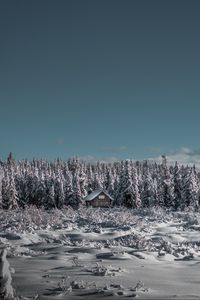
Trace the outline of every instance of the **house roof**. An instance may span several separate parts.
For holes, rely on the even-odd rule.
[[[101,189],[97,190],[96,190],[89,194],[83,199],[86,201],[90,201],[97,197],[101,192],[102,194],[102,192],[106,195],[112,200],[114,200],[105,190]]]

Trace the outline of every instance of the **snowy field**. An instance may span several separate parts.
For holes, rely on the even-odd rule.
[[[111,299],[124,299],[137,297],[139,299],[200,299],[200,213],[192,212],[172,212],[159,209],[140,210],[116,209],[90,209],[82,208],[76,211],[69,209],[45,211],[31,207],[25,210],[1,211],[0,216],[0,240],[2,248],[6,246],[7,254],[7,259],[10,265],[13,287],[16,299],[38,299],[42,300],[69,299],[94,299],[98,298]]]

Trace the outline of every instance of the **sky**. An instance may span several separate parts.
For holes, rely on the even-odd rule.
[[[46,158],[51,160],[59,157],[63,159],[76,155],[88,160],[99,159],[109,160],[130,158],[140,160],[159,157],[163,153],[177,159],[187,158],[188,162],[200,162],[200,140],[199,136],[200,118],[200,1],[196,0],[150,0],[36,0],[32,1],[22,0],[1,0],[0,5],[0,157],[5,158],[11,150],[16,159]]]

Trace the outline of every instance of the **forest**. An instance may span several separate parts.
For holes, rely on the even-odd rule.
[[[144,161],[124,160],[112,163],[103,163],[98,161],[95,163],[86,162],[81,160],[77,157],[72,157],[65,161],[58,159],[54,161],[42,160],[26,160],[16,161],[11,152],[5,161],[0,160],[0,208],[7,209],[23,208],[32,205],[48,209],[56,208],[60,209],[65,206],[70,206],[75,209],[84,204],[84,197],[90,192],[96,189],[105,189],[114,199],[113,206],[123,206],[129,208],[156,207],[170,208],[174,210],[184,210],[189,207],[194,210],[198,210],[200,203],[200,175],[194,166],[186,166],[176,163],[173,165],[168,165],[166,156],[162,156],[162,163]]]

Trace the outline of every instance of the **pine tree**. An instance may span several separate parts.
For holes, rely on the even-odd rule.
[[[8,194],[9,190],[9,181],[7,172],[5,170],[4,175],[4,177],[2,179],[2,208],[5,209],[9,209],[9,198]]]
[[[199,206],[199,185],[197,173],[195,167],[196,166],[193,166],[190,173],[190,178],[192,187],[191,198],[191,205],[197,210]]]
[[[145,169],[145,173],[143,174],[142,181],[141,197],[142,201],[142,206],[145,207],[149,207],[153,205],[154,204],[153,189],[153,182],[152,177],[149,170],[148,165]]]
[[[7,161],[8,166],[13,166],[15,162],[15,160],[14,160],[12,152],[10,152],[8,156]]]
[[[174,204],[174,192],[173,179],[171,174],[170,173],[169,168],[167,165],[167,160],[165,155],[163,155],[162,158],[162,164],[158,167],[159,169],[159,176],[157,177],[158,187],[158,204],[163,207],[172,207]]]
[[[80,187],[79,177],[80,176],[76,175],[75,176],[73,179],[73,188],[74,192],[73,199],[72,207],[76,209],[79,207],[82,202],[81,190]]]
[[[114,192],[114,176],[112,174],[111,169],[108,168],[106,172],[105,188],[109,194],[113,196]]]
[[[121,161],[119,174],[119,178],[118,183],[115,179],[114,187],[116,188],[115,203],[116,205],[120,206],[124,205],[124,189],[125,183],[124,185],[125,177],[125,172],[124,167],[125,169],[124,162],[125,161]]]
[[[188,167],[184,169],[182,177],[182,201],[181,208],[183,209],[189,206],[193,203],[193,184],[191,178],[191,173],[192,173],[189,167]]]
[[[141,206],[141,201],[139,193],[137,171],[135,167],[132,167],[132,171],[131,169],[129,160],[126,160],[120,177],[118,194],[118,204],[124,204],[126,207],[131,208],[137,208]]]
[[[74,193],[73,189],[72,176],[70,172],[68,171],[66,175],[65,187],[64,189],[65,191],[65,195],[64,204],[67,205],[73,206],[73,202],[74,196],[73,198]]]
[[[81,165],[80,168],[79,177],[79,181],[81,193],[81,197],[83,198],[87,195],[86,184],[86,175],[83,169],[83,165]]]
[[[2,207],[5,209],[14,209],[18,207],[18,203],[17,202],[18,198],[18,194],[16,188],[14,178],[12,173],[11,172],[10,177],[7,172],[6,172],[4,177],[2,181]]]
[[[163,182],[163,196],[164,206],[168,208],[173,207],[174,207],[174,197],[175,199],[174,193],[174,189],[173,178],[170,173],[168,168],[166,168],[166,171],[165,176]]]
[[[99,174],[96,172],[95,171],[94,178],[92,186],[93,190],[96,190],[104,188],[103,187],[102,183],[101,185],[101,179],[100,181]]]
[[[141,200],[139,190],[139,180],[137,170],[133,165],[132,172],[132,181],[134,189],[134,203],[133,207],[138,208],[141,206]]]
[[[182,180],[180,172],[180,169],[177,162],[176,161],[173,171],[173,177],[174,195],[174,202],[173,207],[176,211],[181,205],[183,200],[182,198],[183,194],[182,187]]]
[[[125,161],[106,164],[98,162],[95,164],[86,163],[81,161],[77,158],[69,159],[66,163],[59,159],[53,162],[49,162],[45,160],[19,161],[14,161],[11,153],[5,162],[0,161],[0,168],[4,177],[0,181],[0,208],[10,209],[18,206],[35,205],[50,208],[56,207],[60,208],[64,205],[70,205],[76,208],[82,203],[82,199],[86,194],[95,189],[106,189],[114,198],[117,205],[125,205],[131,208],[136,208],[142,206],[147,207],[155,205],[177,209],[182,209],[191,206],[198,210],[200,201],[200,175],[194,167],[179,167],[178,164],[169,167],[165,156],[163,156],[161,164],[146,162]]]
[[[55,203],[57,208],[62,208],[64,204],[65,199],[65,195],[64,190],[62,178],[56,178],[54,187],[55,191]]]
[[[54,181],[51,179],[46,182],[47,189],[46,190],[46,196],[44,206],[47,210],[48,209],[56,208],[55,197]]]
[[[92,192],[93,188],[93,174],[91,165],[89,164],[86,171],[87,181],[87,185],[86,190],[87,188],[87,194]]]
[[[9,202],[9,209],[14,209],[18,207],[18,195],[15,183],[15,181],[13,173],[11,173],[10,176],[9,188],[8,192]]]

